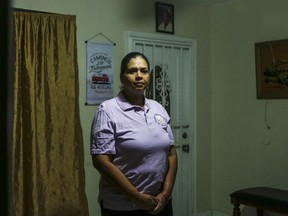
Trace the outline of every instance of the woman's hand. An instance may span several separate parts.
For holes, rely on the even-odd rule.
[[[148,194],[142,194],[140,192],[136,199],[132,200],[134,204],[140,208],[141,209],[148,211],[148,212],[152,210],[152,211],[157,207],[158,203],[158,198]]]
[[[150,210],[149,212],[150,214],[155,215],[157,214],[164,209],[165,205],[166,205],[167,201],[166,197],[161,193],[157,195],[156,198],[158,202],[157,201],[157,205],[152,211]]]

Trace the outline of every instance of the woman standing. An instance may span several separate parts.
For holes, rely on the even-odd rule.
[[[144,97],[144,91],[148,87],[150,80],[150,67],[148,59],[142,54],[137,52],[133,52],[126,55],[121,62],[121,70],[120,79],[123,85],[122,89],[115,98],[105,101],[100,105],[94,117],[91,132],[91,153],[94,167],[100,172],[101,176],[99,187],[99,200],[101,207],[102,216],[144,216],[148,215],[173,216],[171,199],[171,195],[177,171],[177,157],[174,145],[174,139],[170,125],[170,118],[165,110],[158,102]]]

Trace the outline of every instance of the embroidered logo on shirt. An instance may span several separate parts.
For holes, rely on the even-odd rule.
[[[164,128],[165,127],[167,126],[167,123],[165,119],[159,114],[155,114],[154,117],[155,121]]]

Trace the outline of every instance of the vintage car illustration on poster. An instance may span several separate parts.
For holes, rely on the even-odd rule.
[[[109,77],[105,74],[104,74],[101,76],[93,75],[92,78],[92,84],[105,84],[109,83]]]
[[[111,85],[109,77],[107,74],[94,74],[91,78],[91,89],[96,89],[100,90],[111,89]]]

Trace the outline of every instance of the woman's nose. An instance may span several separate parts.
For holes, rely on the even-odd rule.
[[[141,77],[142,77],[142,74],[140,70],[138,70],[136,74],[136,78]]]

